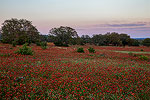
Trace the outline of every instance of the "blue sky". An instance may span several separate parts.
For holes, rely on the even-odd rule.
[[[42,34],[48,34],[49,30],[54,27],[58,27],[62,25],[65,26],[69,26],[73,28],[77,31],[79,35],[86,34],[90,35],[90,36],[94,34],[103,34],[107,32],[111,32],[126,33],[130,35],[132,37],[150,37],[150,0],[0,0],[0,24],[1,24],[7,19],[15,18],[22,19],[27,19],[31,21],[32,21],[33,25],[35,25]]]

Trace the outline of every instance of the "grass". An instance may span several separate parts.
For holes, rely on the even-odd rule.
[[[113,51],[113,52],[126,53],[130,53],[131,52],[137,54],[150,54],[150,52],[143,52],[131,51]]]

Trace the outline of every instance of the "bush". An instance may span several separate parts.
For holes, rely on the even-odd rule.
[[[147,38],[143,40],[142,44],[145,46],[149,47],[150,45],[150,38]]]
[[[41,43],[40,42],[36,42],[37,47],[38,46],[41,46]]]
[[[135,55],[131,52],[129,52],[128,54],[129,56],[133,56]]]
[[[77,52],[82,53],[84,53],[84,49],[83,48],[79,48],[78,47]]]
[[[141,51],[144,51],[142,48]]]
[[[15,47],[16,47],[16,43],[17,45],[16,41],[12,41],[12,46]]]
[[[47,47],[47,42],[41,42],[40,44],[42,49],[46,49]]]
[[[142,60],[148,60],[148,57],[142,55],[138,57],[141,59]]]
[[[33,52],[31,48],[27,47],[28,44],[27,43],[22,46],[24,47],[19,48],[19,50],[14,53],[16,53],[24,55],[33,55]]]
[[[91,53],[95,53],[95,49],[91,47],[87,50]]]
[[[59,46],[68,47],[70,46],[67,44],[65,44],[61,42],[54,42],[55,46]]]

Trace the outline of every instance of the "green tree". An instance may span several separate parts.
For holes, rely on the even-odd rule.
[[[144,46],[148,46],[149,48],[150,44],[150,38],[145,38],[147,39],[144,39],[142,43]]]
[[[106,35],[99,34],[97,35],[93,35],[92,39],[93,43],[93,44],[101,46],[103,45],[107,45],[106,41],[107,43],[106,39]]]
[[[59,26],[61,27],[57,28],[53,28],[48,32],[50,33],[49,36],[50,37],[53,39],[55,45],[60,46],[67,46],[65,45],[76,43],[74,42],[75,38],[77,41],[79,37],[76,31],[74,31],[76,30],[70,27]]]
[[[111,33],[109,36],[108,34],[108,39],[110,43],[111,44],[115,46],[121,45],[121,41],[118,33],[115,32]]]
[[[123,46],[128,45],[128,41],[127,40],[131,37],[126,34],[121,34],[119,35],[120,41],[121,41]]]
[[[3,24],[2,25],[1,31],[2,37],[2,42],[7,43],[12,43],[14,41],[18,44],[23,44],[27,42],[28,43],[35,43],[38,39],[39,41],[39,33],[35,26],[32,25],[32,22],[25,19],[19,19],[19,20],[15,18],[13,18],[9,20],[5,20]]]
[[[91,43],[91,39],[89,35],[82,35],[81,38],[84,44],[89,43]]]
[[[138,40],[129,38],[128,40],[127,38],[128,45],[131,46],[139,46],[140,44]]]

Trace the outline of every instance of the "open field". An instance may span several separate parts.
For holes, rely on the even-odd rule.
[[[36,99],[85,99],[89,100],[93,99],[116,100],[132,100],[136,99],[141,100],[149,100],[150,96],[150,48],[146,47],[111,47],[103,46],[105,47],[96,46],[92,46],[96,51],[96,53],[89,53],[87,49],[91,46],[80,46],[84,48],[85,53],[77,53],[76,50],[79,46],[73,46],[69,47],[57,47],[50,44],[48,45],[48,49],[44,50],[37,46],[30,46],[34,52],[34,56],[14,54],[14,52],[19,48],[17,47],[12,48],[12,46],[7,44],[0,44],[0,99],[27,99],[31,100]],[[140,55],[146,56],[149,60],[144,60],[140,59]],[[127,54],[131,52],[137,56],[133,56],[129,54]],[[142,48],[145,51],[141,51]]]

